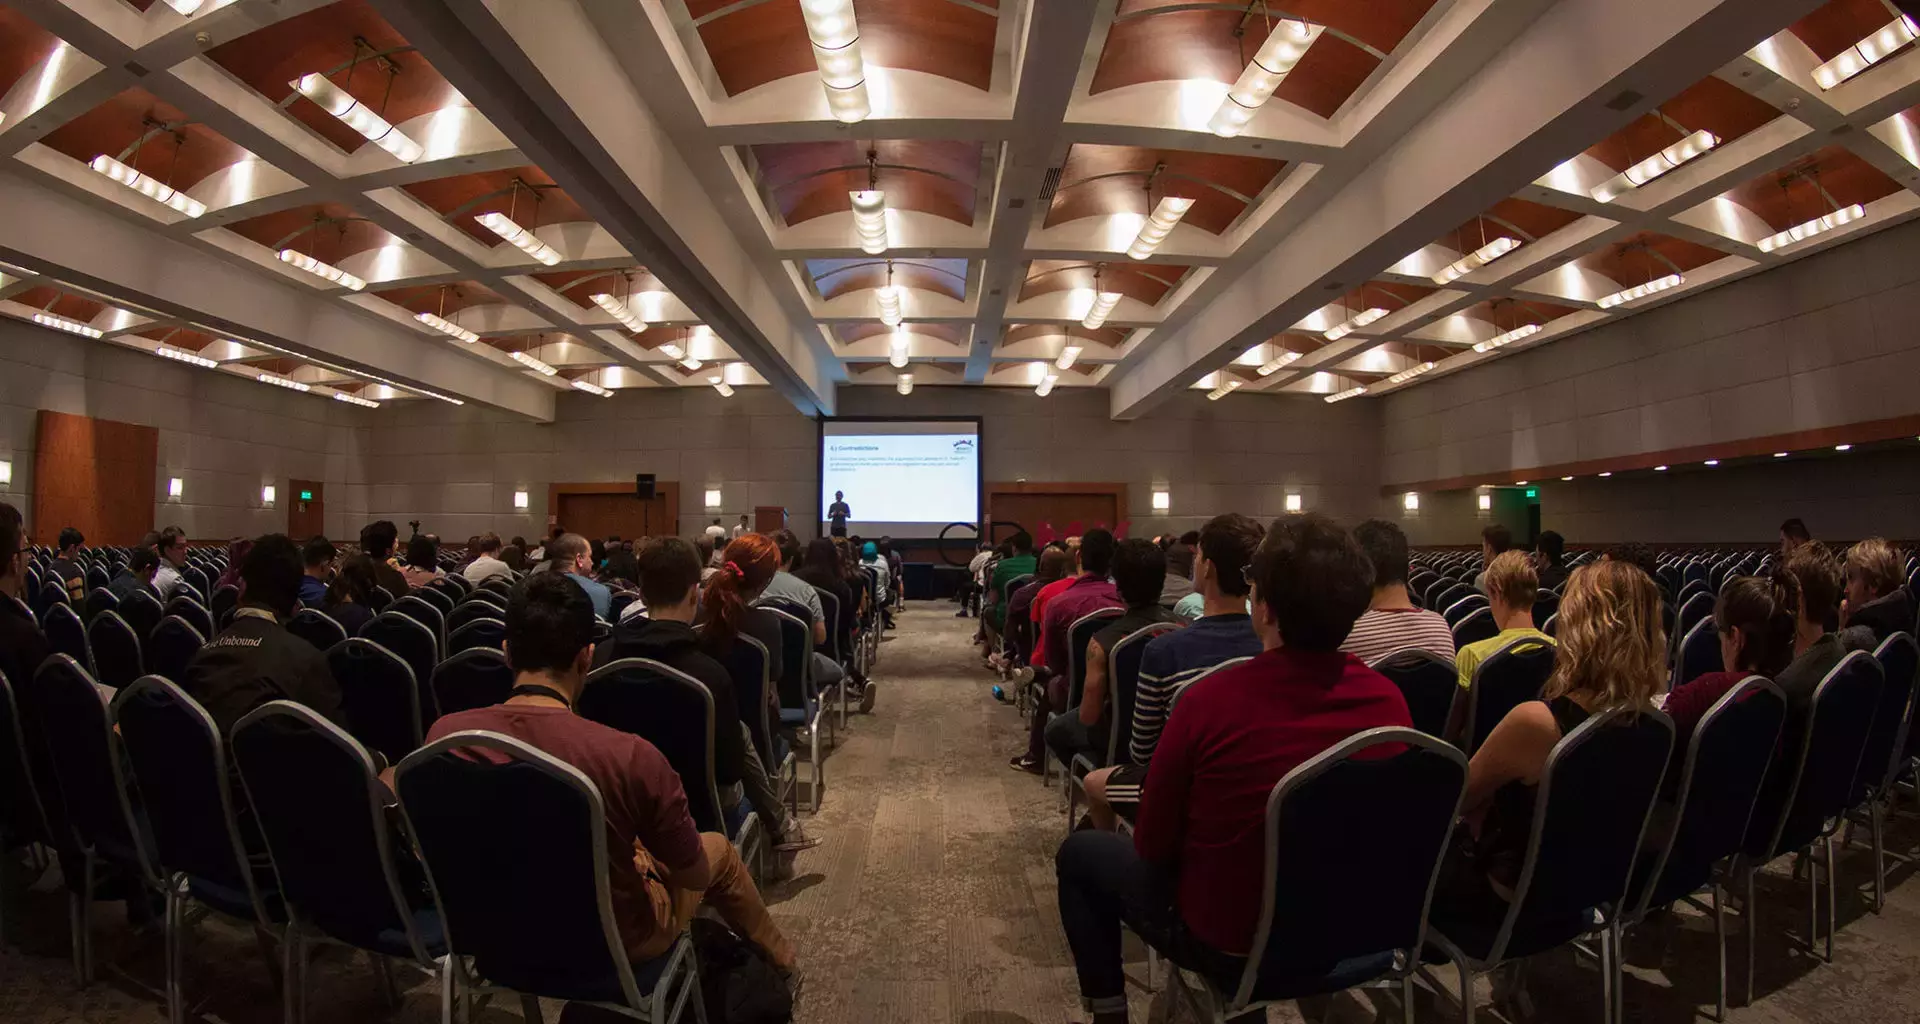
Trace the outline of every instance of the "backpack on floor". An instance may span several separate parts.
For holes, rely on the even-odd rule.
[[[717,921],[697,916],[690,924],[708,1024],[791,1024],[793,1003],[785,982],[765,955]]]

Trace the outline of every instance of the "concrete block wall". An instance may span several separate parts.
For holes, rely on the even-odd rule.
[[[192,538],[212,540],[286,530],[289,478],[320,480],[326,485],[328,534],[342,537],[364,510],[353,505],[346,482],[359,477],[360,465],[352,425],[363,412],[323,397],[301,394],[10,320],[0,320],[0,458],[12,463],[12,484],[0,485],[0,498],[20,508],[36,541],[52,542],[62,524],[33,524],[34,438],[38,410],[42,409],[158,427],[154,522],[157,526],[178,525]],[[275,484],[279,500],[272,509],[261,506],[261,487]],[[182,477],[184,493],[178,501],[167,497],[168,478]]]

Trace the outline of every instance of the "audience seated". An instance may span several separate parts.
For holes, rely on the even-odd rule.
[[[1783,558],[1791,553],[1798,547],[1812,541],[1811,534],[1802,520],[1796,517],[1785,520],[1779,527],[1780,553]]]
[[[226,565],[214,583],[215,590],[228,586],[238,587],[240,582],[240,569],[254,542],[248,538],[234,538],[226,548]]]
[[[796,536],[790,530],[780,530],[773,537],[780,559],[780,566],[752,603],[757,604],[778,600],[793,606],[804,608],[811,623],[811,635],[816,648],[828,641],[824,606],[815,587],[794,574],[800,560],[802,549]],[[824,691],[836,686],[845,676],[844,670],[837,661],[816,649],[813,653],[813,677],[817,688]],[[871,698],[863,696],[863,710],[870,710]]]
[[[159,557],[153,548],[139,545],[130,552],[128,565],[109,583],[107,588],[117,599],[124,602],[132,593],[143,590],[158,599],[161,595],[154,583],[159,565]]]
[[[641,591],[639,562],[635,553],[621,544],[617,546],[610,545],[597,577],[598,581],[609,589],[610,599],[616,595],[630,595],[637,598]],[[634,600],[622,613],[622,619],[637,605],[644,609],[644,601]]]
[[[476,586],[491,578],[501,575],[510,579],[515,571],[501,556],[502,542],[497,534],[489,532],[478,537],[473,548],[476,557],[462,570],[463,578]]]
[[[875,571],[877,578],[876,588],[881,604],[882,620],[885,628],[890,629],[895,628],[891,610],[887,606],[888,595],[891,593],[892,567],[876,542],[866,542],[862,548],[861,566]]]
[[[1126,612],[1095,633],[1087,645],[1081,699],[1078,707],[1049,721],[1045,731],[1045,742],[1063,764],[1071,764],[1076,754],[1088,754],[1096,765],[1104,766],[1113,725],[1110,712],[1108,655],[1115,645],[1132,633],[1153,624],[1178,621],[1171,611],[1158,604],[1166,573],[1165,556],[1151,540],[1133,538],[1117,543],[1112,563],[1112,579]]]
[[[1527,554],[1510,549],[1496,556],[1481,575],[1482,589],[1487,594],[1498,633],[1493,637],[1466,645],[1457,652],[1455,659],[1461,688],[1471,687],[1475,669],[1489,656],[1511,643],[1524,638],[1550,645],[1556,641],[1533,626],[1532,610],[1538,591],[1537,578]],[[1561,630],[1565,625],[1564,609],[1561,614]]]
[[[1032,536],[1020,530],[1006,541],[1012,552],[994,563],[988,583],[982,611],[983,628],[990,647],[1004,631],[1008,598],[1007,585],[1013,580],[1036,572],[1038,563],[1034,554]]]
[[[1446,619],[1436,611],[1416,608],[1407,592],[1409,557],[1406,536],[1396,524],[1375,518],[1360,524],[1353,532],[1355,539],[1366,553],[1374,571],[1372,597],[1367,611],[1359,618],[1341,649],[1369,664],[1401,648],[1417,648],[1451,659],[1455,653],[1453,637]]]
[[[81,531],[72,527],[65,527],[59,532],[57,556],[50,566],[54,577],[62,582],[71,603],[77,607],[84,599],[86,589],[85,570],[79,561],[80,549],[85,543],[85,538]]]
[[[261,704],[280,699],[293,700],[344,726],[340,689],[322,652],[287,631],[282,623],[296,611],[303,572],[301,550],[283,534],[271,534],[258,538],[251,546],[241,570],[242,596],[231,625],[196,653],[179,685],[206,709],[224,738],[235,722]]]
[[[374,563],[376,584],[387,590],[395,598],[403,596],[410,590],[409,581],[394,562],[394,554],[398,536],[397,526],[389,520],[379,520],[362,528],[360,539],[361,549]]]
[[[604,620],[610,617],[611,591],[603,584],[593,578],[594,568],[592,562],[591,547],[587,539],[578,534],[564,533],[545,544],[550,571],[564,574],[580,586],[589,596],[596,617]]]
[[[1560,739],[1594,714],[1617,707],[1648,709],[1666,677],[1666,641],[1661,625],[1659,591],[1650,577],[1624,563],[1603,561],[1575,570],[1561,603],[1555,666],[1540,700],[1524,702],[1502,718],[1471,758],[1461,811],[1466,828],[1456,830],[1434,897],[1433,917],[1485,923],[1490,932],[1506,914],[1515,893],[1530,838],[1538,786],[1548,756]],[[1489,569],[1489,583],[1499,592],[1506,572],[1497,564]],[[1531,587],[1531,567],[1525,573]]]
[[[1042,771],[1046,727],[1052,713],[1065,712],[1068,698],[1068,635],[1072,623],[1084,615],[1103,608],[1124,608],[1124,603],[1109,576],[1116,543],[1110,531],[1097,528],[1084,534],[1077,549],[1078,573],[1042,589],[1035,599],[1034,610],[1037,624],[1035,648],[1031,663],[1035,671],[1035,681],[1043,685],[1046,699],[1035,702],[1027,752],[1010,760],[1012,769],[1038,774]]]
[[[1900,555],[1884,538],[1872,537],[1855,543],[1847,551],[1844,564],[1844,599],[1841,604],[1842,638],[1848,648],[1871,651],[1888,637],[1899,632],[1911,633],[1915,627],[1915,605],[1905,585],[1904,563]]]
[[[438,541],[432,534],[416,534],[408,540],[406,548],[406,565],[401,571],[408,589],[415,589],[429,585],[444,575],[438,564]]]
[[[1816,688],[1831,670],[1848,652],[1839,635],[1828,630],[1826,624],[1831,611],[1838,606],[1841,592],[1840,566],[1826,545],[1808,540],[1796,546],[1785,560],[1785,570],[1793,579],[1798,597],[1793,659],[1773,678],[1787,696],[1788,712],[1783,739],[1784,749],[1796,752]]]
[[[810,588],[818,588],[832,594],[838,606],[840,631],[839,650],[851,653],[854,628],[859,608],[848,580],[840,552],[831,538],[814,538],[804,549],[804,563],[792,571],[795,577]],[[862,712],[871,712],[877,693],[876,686],[857,671],[845,670],[851,673],[848,678],[849,694],[857,698]]]
[[[1196,592],[1204,598],[1203,613],[1187,628],[1152,637],[1141,656],[1126,758],[1121,763],[1091,772],[1084,781],[1093,826],[1109,831],[1117,827],[1116,814],[1133,820],[1153,754],[1163,729],[1175,694],[1199,675],[1229,660],[1258,655],[1264,646],[1246,609],[1250,583],[1243,576],[1264,536],[1264,527],[1249,517],[1230,513],[1213,518],[1197,533]],[[1049,550],[1049,555],[1060,555],[1060,565],[1065,566],[1064,552]]]
[[[1173,608],[1196,592],[1194,579],[1197,537],[1194,533],[1187,535],[1196,537],[1195,543],[1171,543],[1163,548],[1167,571],[1160,602],[1164,607]]]
[[[377,614],[371,606],[372,591],[377,584],[375,562],[369,557],[361,553],[342,560],[327,591],[322,608],[325,613],[339,623],[349,636],[355,636]]]
[[[1767,577],[1739,577],[1729,581],[1717,597],[1713,619],[1720,646],[1723,671],[1707,673],[1671,690],[1662,708],[1675,724],[1675,739],[1669,788],[1685,760],[1688,742],[1701,717],[1726,693],[1751,674],[1773,679],[1793,657],[1799,595],[1794,578],[1786,572],[1776,572]]]
[[[1512,533],[1506,526],[1496,523],[1485,527],[1482,531],[1483,542],[1482,553],[1483,562],[1489,569],[1496,557],[1512,548]],[[1491,596],[1487,586],[1487,569],[1483,569],[1474,579],[1473,584],[1474,588],[1482,593]]]
[[[1251,572],[1254,616],[1274,625],[1265,651],[1248,663],[1221,671],[1184,694],[1164,730],[1149,769],[1134,837],[1090,829],[1071,835],[1056,855],[1061,914],[1077,970],[1082,997],[1096,1024],[1121,1024],[1128,1019],[1121,960],[1123,923],[1173,961],[1230,990],[1237,984],[1260,916],[1266,810],[1272,788],[1293,768],[1350,735],[1378,726],[1412,727],[1399,688],[1338,648],[1371,598],[1372,568],[1351,534],[1316,513],[1275,522],[1255,556]]]
[[[31,550],[26,538],[21,513],[15,506],[0,501],[0,564],[0,625],[0,671],[16,691],[27,685],[50,652],[50,646],[26,600],[26,568]],[[63,546],[69,532],[77,535],[79,531],[62,531]]]
[[[1543,590],[1558,590],[1565,582],[1570,572],[1564,561],[1565,540],[1557,531],[1548,530],[1539,533],[1535,555],[1535,564],[1539,587]]]
[[[540,574],[515,587],[506,614],[506,652],[517,682],[507,703],[445,715],[433,725],[428,742],[468,729],[496,732],[521,740],[577,768],[592,781],[603,799],[609,840],[630,853],[609,858],[610,899],[626,952],[637,963],[660,956],[672,946],[702,902],[715,909],[731,928],[762,950],[791,985],[797,980],[795,951],[770,916],[746,868],[726,836],[696,831],[679,778],[658,750],[640,738],[578,717],[571,711],[593,659],[594,609],[584,589],[557,574]],[[587,545],[581,539],[579,557],[584,559]]]
[[[329,580],[337,554],[334,546],[324,535],[315,535],[306,541],[302,547],[302,556],[304,571],[299,588],[299,599],[302,606],[319,609],[325,606]]]
[[[184,531],[176,526],[170,526],[161,531],[154,546],[160,560],[152,583],[162,601],[171,598],[178,587],[184,586],[184,580],[179,570],[186,565],[189,544]]]
[[[1645,545],[1635,542],[1628,542],[1612,546],[1603,555],[1604,559],[1633,565],[1639,569],[1659,586],[1659,560],[1652,550]],[[1670,601],[1674,594],[1663,594],[1664,598]]]
[[[753,605],[778,570],[780,552],[770,537],[751,533],[730,542],[722,553],[724,560],[719,570],[706,579],[702,605],[703,637],[707,650],[722,662],[735,637],[745,634],[759,641],[766,648],[769,665],[776,679],[785,654],[779,621],[771,611]],[[769,686],[767,699],[777,721],[778,694],[776,686]]]
[[[736,806],[744,792],[778,852],[791,853],[817,845],[788,815],[759,758],[742,715],[750,710],[738,707],[733,681],[725,667],[706,652],[693,626],[700,604],[698,553],[688,541],[669,537],[652,542],[640,554],[641,595],[650,613],[644,618],[626,620],[614,629],[611,640],[596,652],[595,666],[626,658],[647,658],[688,674],[706,686],[714,701],[713,763],[723,808]]]
[[[523,537],[515,536],[507,545],[500,550],[499,559],[510,570],[514,573],[525,573],[529,566],[526,543]]]

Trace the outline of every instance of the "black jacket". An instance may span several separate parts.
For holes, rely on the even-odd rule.
[[[1843,637],[1849,648],[1871,651],[1896,632],[1911,632],[1915,627],[1915,607],[1905,587],[1896,587],[1890,594],[1866,603],[1849,611]]]
[[[309,642],[292,635],[278,621],[252,614],[237,614],[231,625],[194,655],[180,686],[209,712],[225,738],[239,719],[258,706],[283,698],[300,704],[344,727],[341,690],[332,676],[325,656]]]
[[[611,639],[595,650],[596,667],[624,658],[645,658],[690,675],[708,688],[714,704],[714,761],[716,781],[723,786],[739,782],[745,774],[746,745],[731,677],[724,667],[701,649],[698,636],[689,624],[670,620],[631,619],[616,626]]]

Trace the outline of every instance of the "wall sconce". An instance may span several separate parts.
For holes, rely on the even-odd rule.
[[[176,477],[170,477],[168,483],[168,496],[173,499],[178,499],[183,496],[184,486],[184,482],[182,478]]]
[[[1491,493],[1483,492],[1478,495],[1478,509],[1481,511],[1490,511],[1492,506]]]
[[[1300,513],[1303,509],[1303,498],[1301,494],[1297,493],[1289,493],[1285,495],[1285,511],[1289,513]]]
[[[526,511],[529,507],[529,495],[527,491],[523,490],[516,490],[513,494],[513,508],[517,511]]]
[[[706,489],[704,497],[706,509],[718,509],[722,507],[722,491],[718,489]]]
[[[1156,489],[1152,492],[1151,501],[1153,511],[1162,512],[1170,511],[1170,492],[1163,489]]]
[[[274,505],[276,498],[276,488],[272,485],[264,485],[261,490],[261,498],[263,506],[270,507]]]
[[[1419,496],[1417,492],[1407,492],[1403,497],[1403,508],[1407,511],[1417,511],[1420,506]]]

